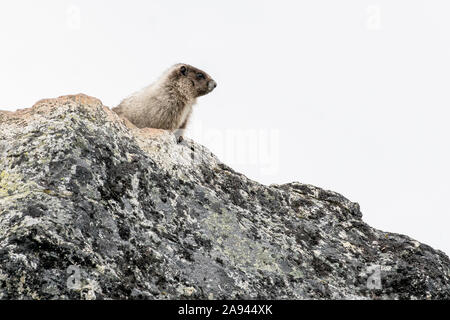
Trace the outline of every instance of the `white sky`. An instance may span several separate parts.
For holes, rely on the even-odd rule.
[[[115,106],[127,95],[149,84],[173,63],[185,62],[206,70],[219,84],[212,94],[199,99],[188,135],[209,148],[225,162],[251,178],[266,184],[298,181],[337,191],[361,205],[365,221],[381,230],[405,234],[450,254],[449,216],[450,174],[449,126],[450,40],[449,0],[399,0],[219,1],[128,1],[1,0],[0,5],[0,109],[13,110],[33,105],[39,99],[81,92],[100,98],[106,106]]]

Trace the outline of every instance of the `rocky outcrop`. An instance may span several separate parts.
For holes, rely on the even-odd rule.
[[[0,113],[0,299],[13,299],[253,299],[450,299],[450,261],[446,255],[406,236],[378,231],[363,222],[359,206],[336,193],[300,183],[266,186],[250,180],[222,163],[204,147],[189,140],[177,145],[173,135],[159,130],[140,130],[127,125],[97,99],[79,95],[40,101],[30,109]]]

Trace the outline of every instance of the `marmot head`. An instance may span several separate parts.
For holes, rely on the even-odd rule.
[[[187,64],[175,64],[170,70],[170,78],[175,80],[179,84],[181,91],[186,91],[195,98],[208,94],[216,88],[217,84],[207,73],[201,70]]]

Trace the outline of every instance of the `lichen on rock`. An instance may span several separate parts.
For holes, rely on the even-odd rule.
[[[359,205],[336,193],[300,183],[266,186],[253,181],[229,168],[204,147],[188,139],[180,145],[172,134],[161,130],[135,128],[108,109],[97,99],[81,95],[39,101],[33,108],[0,114],[0,299],[338,299],[450,299],[450,261],[446,255],[406,236],[383,232],[370,227],[363,221]]]

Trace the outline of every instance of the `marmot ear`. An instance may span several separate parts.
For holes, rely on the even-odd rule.
[[[187,69],[186,66],[182,66],[181,68],[180,66],[180,72],[184,75],[188,74],[187,73]]]

